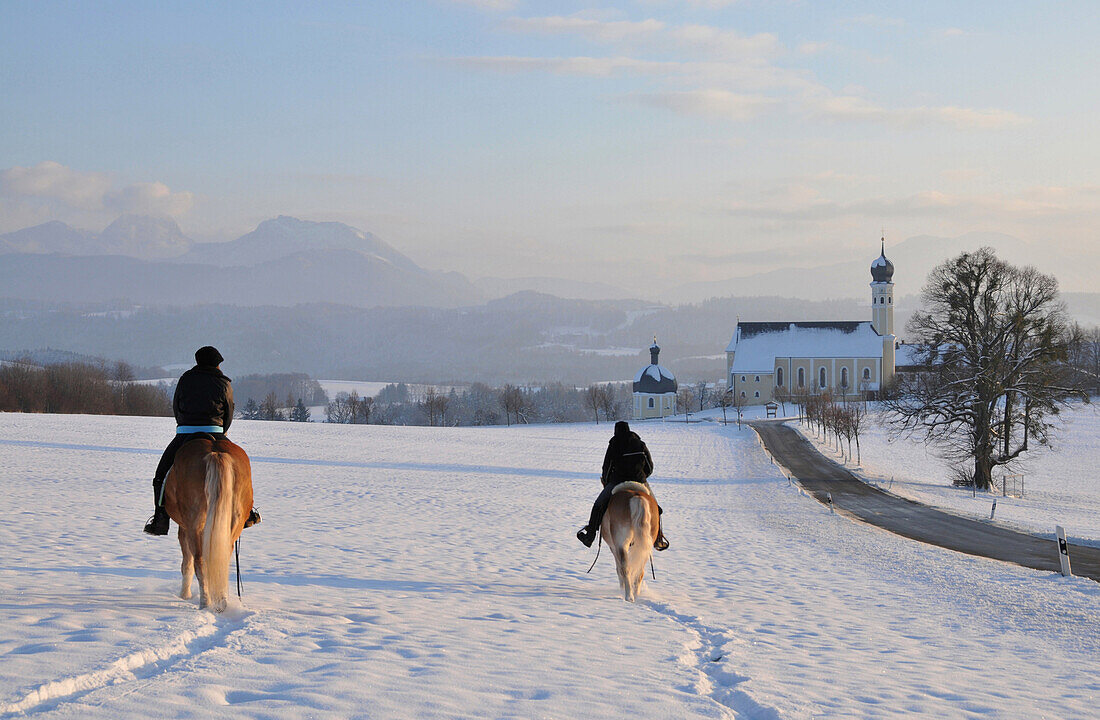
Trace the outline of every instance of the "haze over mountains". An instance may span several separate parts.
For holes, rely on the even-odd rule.
[[[290,305],[306,302],[333,302],[363,307],[416,305],[439,307],[474,305],[518,292],[533,291],[571,299],[600,300],[635,298],[670,304],[696,303],[712,297],[777,295],[815,300],[864,297],[869,264],[879,251],[873,242],[858,256],[847,251],[835,263],[812,267],[798,262],[769,271],[736,275],[724,280],[626,289],[611,282],[586,282],[567,278],[539,277],[469,279],[457,273],[426,270],[373,234],[337,222],[312,222],[284,216],[262,222],[255,230],[227,243],[196,243],[187,238],[172,219],[125,214],[98,234],[53,221],[0,236],[0,254],[5,256],[0,275],[5,297],[66,302],[99,302],[121,299],[143,304],[188,304],[211,301],[253,305]],[[924,235],[889,243],[886,252],[895,265],[899,293],[917,293],[933,266],[961,251],[990,245],[1008,262],[1034,265],[1057,276],[1064,291],[1092,291],[1095,287],[1094,269],[1008,235],[976,232],[953,238]]]
[[[53,222],[0,236],[0,252],[5,253],[0,273],[4,296],[42,301],[67,302],[127,301],[138,304],[187,305],[215,302],[240,305],[292,305],[311,302],[343,303],[360,307],[419,305],[450,308],[482,301],[482,293],[460,274],[427,271],[371,234],[337,223],[308,222],[284,216],[261,223],[254,231],[227,243],[192,243],[172,220],[125,215],[97,236]]]
[[[187,364],[195,346],[218,344],[234,372],[308,372],[315,376],[419,382],[509,382],[629,380],[648,359],[646,349],[656,332],[664,349],[660,360],[683,380],[717,380],[724,370],[724,350],[738,318],[758,320],[860,320],[868,316],[868,268],[879,247],[821,268],[789,267],[720,282],[628,291],[609,284],[541,277],[468,279],[460,274],[427,270],[372,234],[339,223],[306,221],[284,216],[262,222],[255,230],[227,243],[195,243],[185,236],[173,220],[127,215],[97,234],[52,222],[0,236],[0,352],[55,348],[150,366]],[[1032,246],[1007,236],[974,233],[960,238],[915,237],[886,248],[896,268],[898,327],[901,334],[929,268],[957,252],[989,244],[1010,262],[1073,265],[1038,255]],[[1087,326],[1100,322],[1100,293],[1066,293],[1071,312]],[[1072,280],[1090,288],[1089,267],[1069,271]]]

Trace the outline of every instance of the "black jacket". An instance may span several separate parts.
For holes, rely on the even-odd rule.
[[[627,436],[612,436],[604,458],[601,479],[604,486],[615,485],[627,481],[645,482],[654,470],[653,462],[647,447],[637,434],[631,431]]]
[[[231,380],[216,367],[196,365],[181,376],[176,387],[173,402],[173,409],[177,425],[220,425],[224,432],[228,432],[234,413],[234,404]]]

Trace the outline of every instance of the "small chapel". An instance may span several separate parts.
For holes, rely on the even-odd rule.
[[[633,383],[633,419],[637,420],[653,418],[661,418],[675,414],[676,398],[678,386],[675,376],[666,368],[659,364],[658,357],[661,349],[655,336],[650,348],[651,362],[637,373]]]
[[[870,321],[780,322],[737,322],[732,338],[726,350],[728,387],[739,405],[756,405],[805,392],[816,394],[829,390],[841,397],[863,397],[876,394],[895,374],[896,337],[894,333],[893,281],[894,265],[885,255],[885,242],[883,237],[880,255],[870,264],[872,309]]]

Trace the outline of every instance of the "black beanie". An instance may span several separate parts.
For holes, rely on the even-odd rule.
[[[218,350],[212,346],[205,346],[196,351],[195,356],[196,363],[201,366],[206,366],[217,367],[224,359]]]
[[[619,437],[627,436],[631,432],[628,423],[625,421],[619,421],[615,423],[614,432],[614,436]]]

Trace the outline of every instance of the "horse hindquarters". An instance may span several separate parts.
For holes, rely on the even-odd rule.
[[[211,452],[206,458],[206,488],[207,510],[202,535],[201,572],[200,584],[203,592],[202,606],[213,605],[216,612],[224,610],[227,605],[229,562],[233,542],[232,533],[234,522],[233,514],[235,493],[234,484],[235,480],[232,460],[229,454],[221,452]]]
[[[635,600],[642,583],[646,564],[652,552],[652,544],[655,533],[653,516],[655,511],[651,507],[652,500],[646,493],[622,492],[614,495],[605,516],[604,536],[615,557],[616,567],[624,600],[631,602]]]

